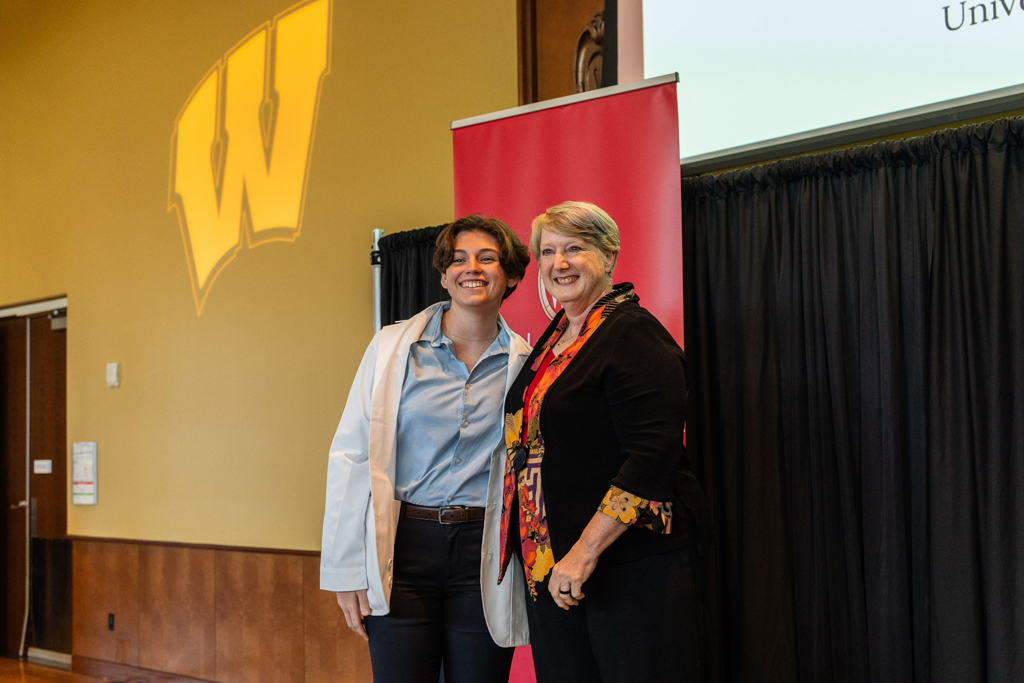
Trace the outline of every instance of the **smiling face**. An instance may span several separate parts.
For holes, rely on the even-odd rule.
[[[545,229],[540,235],[539,252],[539,267],[545,288],[571,315],[585,312],[611,287],[612,256],[601,252],[594,246],[579,237],[562,235]]]
[[[497,308],[501,302],[507,287],[518,283],[518,278],[508,278],[499,261],[499,246],[493,237],[483,232],[472,230],[459,233],[456,237],[452,261],[441,277],[441,283],[451,296],[453,306],[468,308],[489,307]]]

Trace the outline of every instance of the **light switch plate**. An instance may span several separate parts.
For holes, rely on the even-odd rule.
[[[33,460],[33,472],[36,474],[48,474],[52,473],[52,460],[48,459],[45,460],[41,459]]]
[[[120,381],[119,362],[113,362],[106,365],[106,381],[108,387],[119,387]]]

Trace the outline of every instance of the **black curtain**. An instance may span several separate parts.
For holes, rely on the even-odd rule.
[[[714,618],[712,667],[723,682],[951,682],[1024,681],[1024,119],[1011,118],[906,140],[783,161],[752,169],[683,180],[686,347],[692,375],[688,451],[711,499],[718,539],[711,558],[709,603]]]
[[[386,235],[377,241],[381,259],[381,320],[383,326],[407,319],[429,305],[449,298],[447,291],[440,285],[440,273],[431,265],[435,250],[436,238],[446,225],[441,225]]]

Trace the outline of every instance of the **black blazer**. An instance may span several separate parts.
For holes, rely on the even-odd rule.
[[[690,473],[683,440],[687,391],[684,353],[662,324],[639,304],[635,294],[612,310],[547,392],[540,414],[540,430],[546,447],[540,473],[554,560],[561,560],[579,538],[612,484],[651,501],[675,501],[679,472]],[[667,551],[692,541],[684,506],[676,505],[673,511],[673,535],[656,534],[644,528],[631,527],[602,554],[601,562],[621,562]],[[506,413],[514,413],[523,406],[523,394],[534,378],[533,362],[563,316],[561,311],[545,331],[511,388],[506,401]],[[622,294],[631,285],[623,282],[597,304]]]

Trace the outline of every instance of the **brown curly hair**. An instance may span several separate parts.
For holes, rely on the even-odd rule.
[[[480,214],[472,214],[458,219],[447,225],[437,237],[433,263],[434,267],[443,275],[454,260],[455,243],[459,234],[469,231],[478,231],[493,237],[499,248],[499,263],[508,278],[517,278],[521,281],[525,275],[530,258],[529,251],[510,227],[499,219],[486,217]],[[515,290],[517,285],[507,286],[502,300],[506,299]]]

